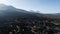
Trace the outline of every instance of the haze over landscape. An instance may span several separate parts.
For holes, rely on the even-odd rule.
[[[20,9],[22,9],[30,11],[31,10],[36,11],[40,11],[42,13],[60,13],[60,0],[0,0],[0,5],[2,3],[3,4],[10,5]]]

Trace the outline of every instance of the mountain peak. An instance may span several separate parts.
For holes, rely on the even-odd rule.
[[[0,10],[6,10],[7,5],[4,4],[0,4]]]
[[[0,4],[0,6],[6,6],[8,5],[2,4]]]
[[[12,9],[16,9],[12,6],[9,6],[4,4],[0,4],[0,10],[5,10]]]

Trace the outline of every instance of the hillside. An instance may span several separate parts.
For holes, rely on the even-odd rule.
[[[54,34],[54,33],[59,33],[60,32],[60,19],[59,16],[57,18],[56,15],[53,15],[53,16],[51,14],[41,14],[41,13],[36,13],[36,12],[29,12],[30,11],[22,10],[22,9],[18,9],[11,6],[2,5],[2,7],[1,7],[1,5],[0,5],[0,34]],[[1,9],[3,9],[2,11]],[[1,8],[4,7],[4,8]],[[4,9],[5,8],[5,9]]]

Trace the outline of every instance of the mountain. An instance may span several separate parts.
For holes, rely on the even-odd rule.
[[[12,6],[8,6],[3,4],[0,4],[0,22],[2,22],[4,24],[4,21],[7,21],[12,19],[12,20],[16,18],[23,18],[23,17],[29,18],[30,17],[32,18],[33,17],[37,16],[35,15],[36,13],[33,12],[30,12],[25,10],[22,10],[22,9],[18,9]],[[14,18],[12,19],[12,18]]]
[[[55,14],[57,15],[53,14],[46,14],[38,13],[37,11],[37,13],[33,11],[34,12],[30,11],[27,11],[22,9],[18,9],[12,6],[8,6],[3,4],[0,4],[0,34],[12,34],[10,33],[15,34],[34,34],[32,33],[36,34],[40,34],[41,33],[42,34],[43,33],[47,34],[45,33],[50,34],[54,34],[56,32],[60,32],[60,28],[59,30],[60,26],[60,18],[57,18],[60,16],[56,17],[56,16],[60,14]]]
[[[30,11],[27,11],[22,9],[18,9],[12,6],[8,6],[3,4],[0,4],[0,21],[2,19],[6,20],[4,19],[8,19],[18,17],[23,18],[21,17],[32,18],[33,17],[44,18],[44,19],[52,17],[53,18],[57,16],[58,16],[58,14],[54,15],[56,14],[46,14],[38,13]]]
[[[23,15],[28,14],[37,14],[37,12],[32,11],[28,11],[20,9],[18,9],[12,6],[8,6],[3,4],[0,4],[0,14],[2,15],[6,15],[4,14],[9,15],[13,15],[11,14],[18,15],[22,15],[25,14]],[[44,14],[43,15],[54,16],[60,16],[60,13],[56,13],[58,14]],[[42,15],[43,14],[42,13],[39,14],[38,12],[38,15]]]
[[[25,14],[30,13],[26,11],[21,9],[17,9],[11,6],[3,5],[5,4],[0,4],[0,14],[4,16],[9,15],[9,16],[12,15],[17,15],[15,16],[19,15],[23,15],[25,12]]]
[[[0,4],[0,18],[3,19],[9,19],[13,17],[22,17],[20,18],[24,17],[28,18],[26,17],[32,17],[45,18],[50,18],[50,17],[54,18],[55,17],[59,19],[58,17],[60,17],[59,14],[46,14],[38,13],[30,11],[27,11],[22,9],[18,9],[12,6],[8,6],[3,4]]]
[[[17,14],[22,13],[29,14],[34,12],[29,12],[25,10],[19,9],[16,8],[12,6],[8,6],[3,4],[0,4],[0,12],[6,13],[9,12],[10,14],[10,12],[14,14],[14,13],[19,12]],[[23,14],[21,14],[21,15],[22,15]]]

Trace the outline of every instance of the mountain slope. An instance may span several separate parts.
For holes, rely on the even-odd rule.
[[[46,34],[46,33],[50,34],[51,31],[51,34],[54,34],[56,32],[60,32],[60,28],[59,30],[60,26],[60,24],[56,25],[56,24],[53,23],[58,23],[59,22],[60,23],[60,19],[56,18],[58,17],[54,18],[56,16],[53,16],[50,14],[51,15],[47,14],[43,14],[34,12],[30,12],[25,10],[15,8],[11,6],[1,5],[0,8],[0,34],[7,34],[11,33],[16,34],[39,34],[37,33],[41,34],[39,33],[43,34],[42,33]],[[50,31],[50,32],[49,33],[49,31]]]

